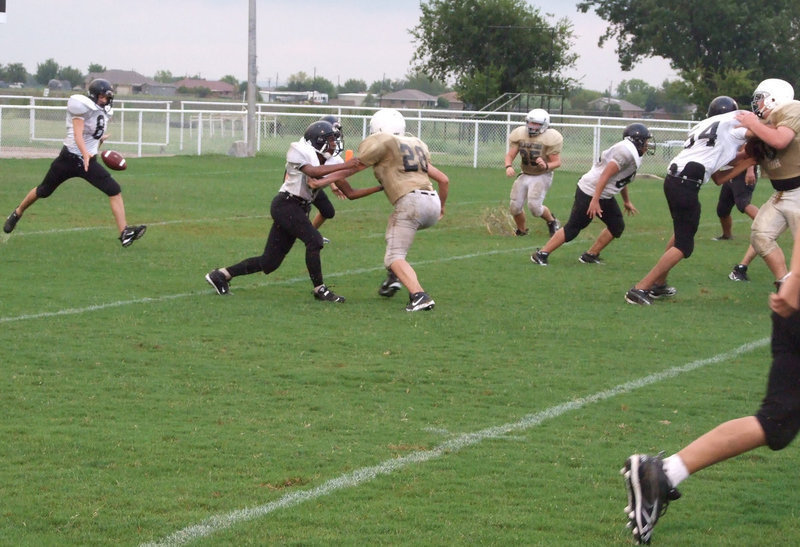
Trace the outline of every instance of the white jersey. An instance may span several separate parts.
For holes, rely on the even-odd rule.
[[[625,138],[601,153],[600,157],[590,170],[579,179],[578,186],[582,192],[590,196],[594,196],[600,178],[609,163],[613,162],[618,166],[619,170],[606,184],[600,196],[601,199],[608,199],[619,193],[626,185],[632,181],[640,165],[642,160],[634,144]]]
[[[316,150],[304,139],[300,139],[299,141],[291,143],[288,152],[287,150],[284,181],[280,189],[281,192],[288,192],[310,202],[314,200],[319,189],[312,189],[308,184],[308,177],[300,170],[304,165],[320,166],[319,158]],[[345,162],[340,156],[334,156],[325,161],[326,165],[340,164]]]
[[[744,144],[747,128],[741,126],[735,118],[737,111],[733,111],[708,118],[700,122],[691,130],[682,151],[670,162],[677,167],[677,174],[681,173],[687,165],[692,162],[703,165],[704,171],[700,173],[690,167],[684,175],[704,183],[708,181],[712,174],[730,163],[736,156],[738,149]]]
[[[83,118],[84,124],[82,135],[87,150],[92,157],[97,154],[101,138],[104,134],[111,114],[97,104],[86,95],[71,95],[68,101],[66,122],[67,134],[63,143],[71,153],[78,155],[82,154],[75,141],[73,122],[74,118]]]

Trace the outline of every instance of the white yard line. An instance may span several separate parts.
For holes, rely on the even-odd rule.
[[[743,345],[730,351],[675,367],[618,385],[610,389],[597,392],[583,398],[570,400],[539,412],[527,415],[518,421],[459,435],[430,450],[417,451],[403,457],[390,459],[373,466],[361,468],[329,480],[317,487],[305,490],[291,492],[272,502],[255,507],[240,509],[223,514],[213,515],[201,522],[177,531],[152,543],[142,544],[149,546],[166,546],[181,545],[248,521],[263,517],[278,510],[287,508],[331,494],[341,489],[356,487],[380,476],[387,475],[413,464],[420,464],[449,455],[486,440],[500,438],[511,433],[525,431],[569,412],[579,410],[590,404],[601,402],[709,365],[730,360],[768,344],[770,338],[763,338]]]

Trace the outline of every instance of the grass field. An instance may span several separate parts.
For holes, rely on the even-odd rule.
[[[435,228],[419,233],[409,258],[437,304],[434,312],[407,314],[405,291],[388,300],[375,293],[382,278],[383,232],[390,207],[382,195],[337,204],[337,216],[321,230],[332,241],[322,253],[327,283],[348,301],[341,306],[314,301],[299,246],[276,273],[235,279],[229,297],[218,297],[202,278],[207,271],[261,253],[270,221],[267,210],[283,173],[282,161],[269,158],[192,157],[130,159],[128,171],[120,174],[130,223],[148,223],[147,236],[125,250],[119,244],[105,197],[82,181],[67,182],[52,198],[35,204],[0,246],[0,341],[1,347],[0,543],[7,545],[94,545],[191,542],[200,545],[332,544],[491,545],[630,544],[622,509],[626,501],[619,468],[631,452],[673,452],[720,421],[755,412],[763,394],[769,362],[769,272],[761,260],[750,267],[751,283],[732,283],[726,275],[744,252],[749,224],[736,212],[733,242],[711,242],[719,232],[714,185],[701,190],[704,211],[694,256],[677,267],[669,278],[679,295],[646,308],[625,304],[623,294],[658,260],[671,229],[660,182],[635,181],[630,193],[641,214],[629,219],[626,234],[607,249],[602,267],[576,261],[602,227],[598,222],[551,256],[548,269],[532,265],[528,255],[547,240],[544,223],[534,218],[528,238],[488,234],[483,218],[506,207],[510,183],[501,170],[446,169],[452,181],[446,216]],[[796,447],[775,454],[763,449],[706,470],[682,484],[683,499],[673,503],[653,535],[659,545],[770,545],[800,542],[797,520]],[[4,218],[44,173],[50,160],[0,161],[0,213]],[[568,216],[577,177],[588,165],[570,165],[559,171],[546,202],[563,221]],[[643,171],[661,174],[662,158],[647,158]],[[762,179],[753,202],[762,204],[769,194],[769,184]],[[374,184],[367,171],[351,179],[354,187]]]

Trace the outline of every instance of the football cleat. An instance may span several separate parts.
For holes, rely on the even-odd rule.
[[[230,291],[229,286],[229,282],[223,272],[218,269],[214,269],[205,276],[206,281],[216,290],[217,294],[222,295],[228,294]]]
[[[136,226],[126,226],[121,233],[119,238],[123,247],[127,247],[131,245],[134,241],[139,239],[144,236],[147,227],[144,225],[140,225]]]
[[[548,261],[549,253],[538,250],[531,255],[531,261],[535,264],[543,266],[548,266]]]
[[[14,229],[17,223],[20,218],[15,209],[7,218],[4,224],[3,231],[6,233],[11,233]]]
[[[380,286],[378,291],[379,295],[386,297],[392,297],[396,292],[402,288],[402,284],[397,276],[390,270],[388,270],[387,278],[382,282]]]
[[[718,241],[733,240],[733,236],[729,236],[722,234],[722,235],[712,238],[713,241]]]
[[[650,305],[654,302],[648,291],[640,289],[633,287],[626,293],[625,298],[626,302],[631,304],[642,305]]]
[[[433,309],[435,305],[434,301],[426,292],[418,292],[411,295],[409,302],[405,308],[407,312],[422,311],[420,310],[428,311]]]
[[[599,255],[596,255],[588,252],[584,252],[579,258],[579,262],[586,264],[603,264],[603,262],[599,259]]]
[[[748,266],[743,264],[737,264],[732,270],[729,274],[729,279],[733,281],[750,281],[747,273]]]
[[[341,303],[345,302],[345,298],[341,296],[337,295],[328,289],[326,285],[323,284],[318,288],[313,291],[314,297],[318,300],[332,302],[337,302]]]
[[[627,459],[621,471],[625,481],[628,503],[624,510],[628,520],[628,526],[632,531],[635,540],[640,544],[649,544],[652,536],[652,531],[659,518],[665,514],[669,502],[679,499],[681,495],[679,491],[671,486],[663,468],[661,456],[651,456],[635,454]]]
[[[515,235],[518,236],[525,236],[529,234],[529,229],[522,229],[517,228],[515,231]]]
[[[561,224],[560,223],[556,217],[553,217],[553,220],[547,223],[549,234],[551,237],[561,228]]]
[[[677,290],[673,287],[666,284],[652,286],[647,292],[652,299],[658,299],[667,297],[671,297],[677,294]]]

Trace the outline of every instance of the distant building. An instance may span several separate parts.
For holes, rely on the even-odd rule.
[[[437,98],[446,100],[448,104],[447,109],[452,110],[464,110],[465,104],[458,96],[458,92],[452,91],[441,95]]]
[[[405,89],[394,92],[385,94],[379,98],[379,107],[404,108],[435,108],[437,105],[437,97],[428,94],[418,90],[412,89]]]
[[[93,80],[99,78],[106,79],[111,83],[116,95],[135,95],[140,94],[160,96],[172,96],[176,94],[177,87],[173,84],[159,82],[144,76],[134,71],[116,70],[106,70],[108,71],[97,73],[90,73],[85,80],[85,88],[88,88],[88,84]]]
[[[589,110],[593,113],[601,113],[605,115],[610,113],[619,112],[621,117],[632,118],[642,118],[645,113],[644,109],[627,101],[608,97],[601,97],[588,103]]]
[[[179,89],[183,88],[189,90],[206,89],[210,90],[211,94],[214,96],[225,98],[233,98],[237,93],[237,88],[228,82],[220,81],[212,81],[201,79],[186,78],[175,82],[174,85]]]
[[[367,93],[339,93],[337,99],[331,99],[330,104],[345,106],[362,106],[365,100],[368,95]]]
[[[260,94],[263,100],[268,103],[320,104],[328,104],[328,94],[315,91],[289,91],[267,90],[259,90]]]

